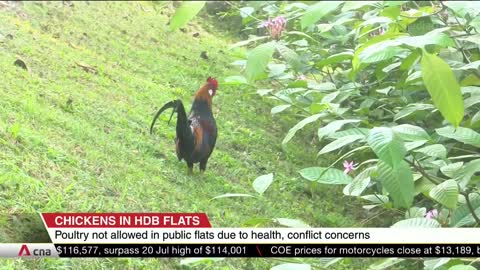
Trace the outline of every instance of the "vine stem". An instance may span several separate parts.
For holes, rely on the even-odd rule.
[[[466,203],[472,215],[477,224],[480,224],[480,220],[478,216],[477,216],[474,208],[473,207],[469,198],[469,194],[471,193],[465,191],[460,193],[465,196]]]
[[[412,153],[413,161],[409,161],[408,159],[404,158],[404,162],[405,161],[415,168],[415,169],[421,173],[421,175],[433,183],[438,185],[439,183],[440,185],[441,181],[439,181],[436,179],[435,179],[426,172],[425,171],[422,167],[420,163],[418,160],[417,161]],[[415,160],[418,164],[418,165],[415,164]]]
[[[435,179],[427,173],[425,171],[421,166],[420,162],[418,162],[415,158],[413,154],[412,156],[414,160],[413,162],[407,161],[409,160],[403,159],[406,161],[418,170],[425,178],[429,180],[433,183],[435,184],[439,184],[441,183],[439,180]],[[459,192],[465,197],[467,208],[468,206],[470,213],[471,211],[472,216],[477,224],[480,224],[480,219],[476,214],[475,210],[473,207],[469,198],[470,193],[465,191],[466,192]],[[417,165],[415,164],[415,160],[419,164]]]
[[[464,49],[459,43],[457,39],[453,39],[455,44],[462,54],[467,62],[470,63],[472,63],[471,62]],[[468,34],[470,34],[470,33],[466,27],[461,24],[457,17],[458,16],[454,16],[455,19],[461,28]],[[444,9],[449,8],[441,1],[439,1],[440,3]],[[447,22],[443,22],[445,23],[445,26],[449,26]]]

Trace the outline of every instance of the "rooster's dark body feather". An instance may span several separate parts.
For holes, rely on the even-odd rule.
[[[159,115],[168,108],[173,108],[172,117],[174,112],[177,112],[176,135],[175,141],[178,160],[185,160],[191,172],[194,163],[200,163],[200,170],[205,171],[207,162],[215,146],[217,135],[217,129],[215,120],[211,108],[211,104],[212,98],[216,89],[216,83],[213,88],[211,82],[209,82],[197,91],[188,117],[183,104],[181,100],[175,100],[167,103],[158,111],[153,120],[151,125],[150,132],[152,133],[155,122]]]

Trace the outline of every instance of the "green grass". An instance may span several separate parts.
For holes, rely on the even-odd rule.
[[[241,227],[258,218],[286,218],[301,219],[315,227],[337,227],[358,226],[355,202],[342,197],[341,187],[311,185],[300,178],[297,170],[314,165],[316,152],[305,132],[300,132],[284,152],[280,146],[286,131],[299,120],[270,116],[271,102],[259,98],[253,89],[221,85],[213,102],[213,110],[217,120],[219,132],[217,144],[204,175],[187,175],[186,164],[177,160],[174,149],[174,125],[167,126],[168,113],[161,117],[154,136],[148,134],[149,124],[158,107],[175,98],[181,98],[190,107],[193,92],[210,76],[222,78],[237,73],[229,64],[234,60],[233,53],[226,48],[234,41],[222,32],[205,31],[197,19],[186,27],[186,31],[169,32],[166,25],[172,10],[167,3],[74,2],[74,7],[63,6],[61,2],[26,3],[13,10],[0,10],[0,68],[2,75],[0,88],[0,210],[2,214],[55,212],[207,212],[213,227]],[[180,268],[178,259],[116,259],[48,260],[8,260],[4,269],[159,269]],[[213,269],[267,269],[279,261],[254,259],[230,259],[198,267]],[[275,174],[274,183],[261,198],[230,198],[211,200],[215,196],[227,193],[254,193],[251,184],[256,177],[271,172]],[[15,237],[4,230],[0,232],[0,241],[11,241]],[[26,63],[28,72],[13,64],[18,57]],[[209,60],[200,58],[201,51],[208,52]],[[91,66],[96,73],[89,72],[80,66]],[[351,269],[346,265],[338,264],[339,269]],[[191,36],[196,32],[200,33],[199,37]],[[269,222],[262,226],[275,226]]]

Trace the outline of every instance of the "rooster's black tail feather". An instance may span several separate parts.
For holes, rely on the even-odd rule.
[[[178,100],[174,100],[165,104],[156,114],[151,124],[150,130],[150,134],[154,133],[153,132],[153,128],[157,119],[161,113],[167,109],[172,108],[173,108],[173,110],[169,120],[168,123],[170,123],[170,121],[173,115],[177,110],[178,103],[182,101]]]

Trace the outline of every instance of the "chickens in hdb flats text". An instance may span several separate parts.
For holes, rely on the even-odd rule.
[[[135,216],[133,220],[135,226],[188,226],[196,226],[200,225],[200,218],[197,216],[171,216],[167,215],[162,217],[156,216]]]

